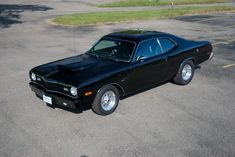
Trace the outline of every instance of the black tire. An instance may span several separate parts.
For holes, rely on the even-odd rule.
[[[195,67],[195,66],[192,60],[188,60],[188,61],[183,62],[180,67],[176,75],[173,79],[173,82],[180,85],[186,85],[190,83],[194,75]],[[191,68],[191,75],[188,79],[184,79],[182,75],[184,67],[189,65]]]
[[[119,101],[119,93],[116,87],[112,85],[108,85],[103,87],[98,91],[98,93],[96,95],[94,100],[92,104],[92,108],[93,112],[94,112],[100,115],[104,115],[102,116],[108,115],[114,112],[118,105]],[[105,110],[101,104],[101,99],[103,95],[107,92],[109,92],[110,91],[114,93],[116,98],[115,101],[115,105],[109,110]]]

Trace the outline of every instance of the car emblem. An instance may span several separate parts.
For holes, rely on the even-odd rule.
[[[69,89],[64,87],[63,90],[67,92],[69,91]]]

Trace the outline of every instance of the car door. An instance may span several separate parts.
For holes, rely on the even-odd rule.
[[[142,89],[147,88],[154,84],[158,84],[164,80],[164,77],[167,72],[167,67],[168,69],[167,62],[167,57],[163,52],[159,42],[158,39],[154,38],[153,39],[149,39],[144,41],[140,43],[139,44],[136,50],[135,55],[133,59],[133,66],[132,70],[130,74],[130,84],[129,84],[132,90],[133,91],[137,91]]]

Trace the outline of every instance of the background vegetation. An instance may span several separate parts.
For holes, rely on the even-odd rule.
[[[228,11],[235,11],[235,7],[221,6],[213,6],[209,7],[183,7],[171,9],[146,10],[142,11],[123,11],[103,12],[81,13],[79,13],[58,17],[52,20],[52,22],[62,25],[71,26],[91,25],[98,24],[114,23],[118,22],[133,21],[139,20],[154,19],[169,18],[183,15],[192,14],[199,14],[211,12]]]
[[[174,5],[192,4],[204,4],[217,3],[221,3],[228,2],[228,0],[120,0],[122,1],[108,3],[106,4],[98,5],[98,7],[123,7],[140,6],[154,6],[171,5],[173,1]]]

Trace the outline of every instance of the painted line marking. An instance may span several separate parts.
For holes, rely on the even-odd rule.
[[[226,64],[228,65],[224,65],[223,68],[228,68],[234,66],[235,66],[235,64]]]
[[[224,18],[224,16],[219,16],[215,17],[212,17],[208,19],[205,19],[194,21],[196,23],[208,22],[209,21],[218,19],[219,20]],[[223,26],[226,28],[234,28],[235,26],[235,25],[232,25],[228,26]],[[217,20],[217,22],[218,22],[218,21]]]
[[[231,25],[229,26],[225,26],[225,28],[235,28],[235,25]]]
[[[209,21],[217,19],[223,19],[225,17],[223,16],[217,16],[213,17],[200,20],[194,21],[199,23]]]
[[[228,44],[228,42],[217,42],[212,44],[214,46],[221,44]]]
[[[214,46],[221,44],[228,44],[235,41],[235,39],[230,39],[232,40],[218,42],[212,43],[213,47]]]

